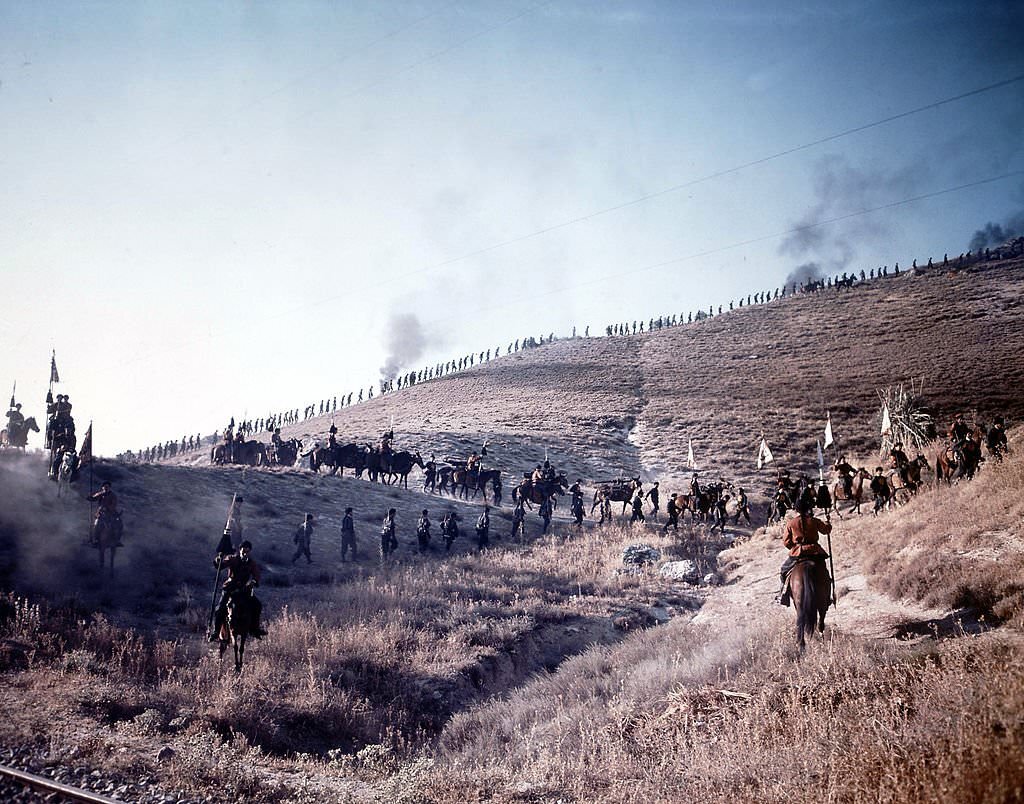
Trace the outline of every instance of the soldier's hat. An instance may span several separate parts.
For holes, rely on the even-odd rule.
[[[349,514],[353,512],[353,508],[352,507],[348,507],[345,509],[345,513]]]
[[[875,473],[878,474],[882,473],[883,472],[883,468],[880,466],[878,467],[876,467]]]
[[[20,403],[16,403],[15,406],[16,409],[20,409],[22,406],[22,404]]]
[[[247,549],[252,550],[252,543],[248,540],[244,540],[239,546],[239,550],[243,549]]]
[[[105,481],[101,483],[101,488],[108,488],[112,485],[110,481]]]
[[[428,509],[423,509],[422,511],[422,515],[425,516],[429,515],[428,514]],[[349,511],[352,509],[346,509]]]

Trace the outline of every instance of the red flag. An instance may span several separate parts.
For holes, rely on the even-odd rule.
[[[93,458],[92,451],[92,423],[90,423],[82,442],[79,454],[79,465],[80,467],[92,462]]]

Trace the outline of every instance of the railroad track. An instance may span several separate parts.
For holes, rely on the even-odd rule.
[[[61,783],[5,765],[0,765],[0,782],[7,781],[14,781],[25,787],[51,794],[55,793],[69,801],[90,804],[124,804],[117,800],[86,790]],[[0,796],[4,795],[0,790]]]

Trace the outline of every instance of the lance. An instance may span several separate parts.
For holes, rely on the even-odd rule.
[[[835,574],[830,531],[827,535],[828,552],[831,578],[831,597],[833,607],[837,607],[836,588]]]
[[[233,494],[227,517],[223,534],[217,547],[216,562],[217,567],[207,631],[208,637],[212,636],[212,632],[216,608],[216,600],[219,587],[223,563],[223,556],[234,552],[231,540],[231,528],[232,516],[235,509],[237,494]]]

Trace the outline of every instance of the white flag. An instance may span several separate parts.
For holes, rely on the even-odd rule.
[[[688,447],[687,466],[692,469],[696,468],[695,463],[694,455],[692,445],[692,439],[690,438]]]
[[[827,448],[834,442],[831,422],[830,413],[827,413],[827,419],[824,434],[824,448]]]
[[[761,469],[763,465],[774,461],[773,456],[768,446],[764,437],[763,436],[758,450],[757,463],[757,468]]]
[[[891,432],[892,428],[890,417],[887,405],[883,405],[881,428],[881,435],[885,435]]]

